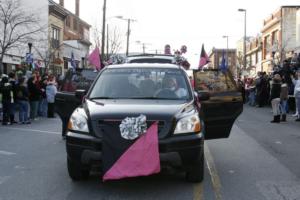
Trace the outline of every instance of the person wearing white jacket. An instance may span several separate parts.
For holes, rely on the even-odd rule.
[[[52,77],[48,82],[46,88],[46,93],[48,105],[48,118],[54,118],[54,110],[55,96],[57,92],[56,84],[55,80],[56,79]]]
[[[294,95],[295,99],[296,107],[297,118],[296,121],[300,121],[300,71],[299,69],[296,73],[297,81],[296,79],[292,79],[293,81],[294,86],[295,84],[294,91]]]

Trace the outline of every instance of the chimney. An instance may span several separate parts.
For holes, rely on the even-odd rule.
[[[76,0],[75,9],[75,15],[79,17],[80,5],[80,0]]]
[[[60,4],[63,8],[64,6],[64,0],[59,0],[59,6]]]

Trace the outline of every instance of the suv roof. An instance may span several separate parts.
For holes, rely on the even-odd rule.
[[[174,64],[158,63],[126,63],[124,64],[110,65],[105,68],[109,68],[107,69],[112,68],[125,68],[123,67],[130,68],[168,68],[179,69],[183,69],[183,68],[179,66]]]
[[[126,63],[175,63],[175,59],[174,55],[158,54],[139,54],[137,55],[132,55],[127,57],[126,59]]]

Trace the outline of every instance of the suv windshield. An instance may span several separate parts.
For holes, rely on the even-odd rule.
[[[186,100],[191,99],[191,92],[189,89],[187,79],[186,77],[180,69],[152,68],[110,68],[112,69],[107,69],[100,75],[91,92],[89,96],[90,99],[108,99],[112,98],[121,99],[163,99]]]

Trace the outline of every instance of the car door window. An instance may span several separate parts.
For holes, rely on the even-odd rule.
[[[195,74],[194,79],[195,77],[195,90],[198,91],[208,91],[212,94],[226,92],[232,91],[236,91],[237,89],[236,85],[230,73],[224,73],[220,71],[216,70],[209,70],[207,71],[200,71],[196,73]]]

